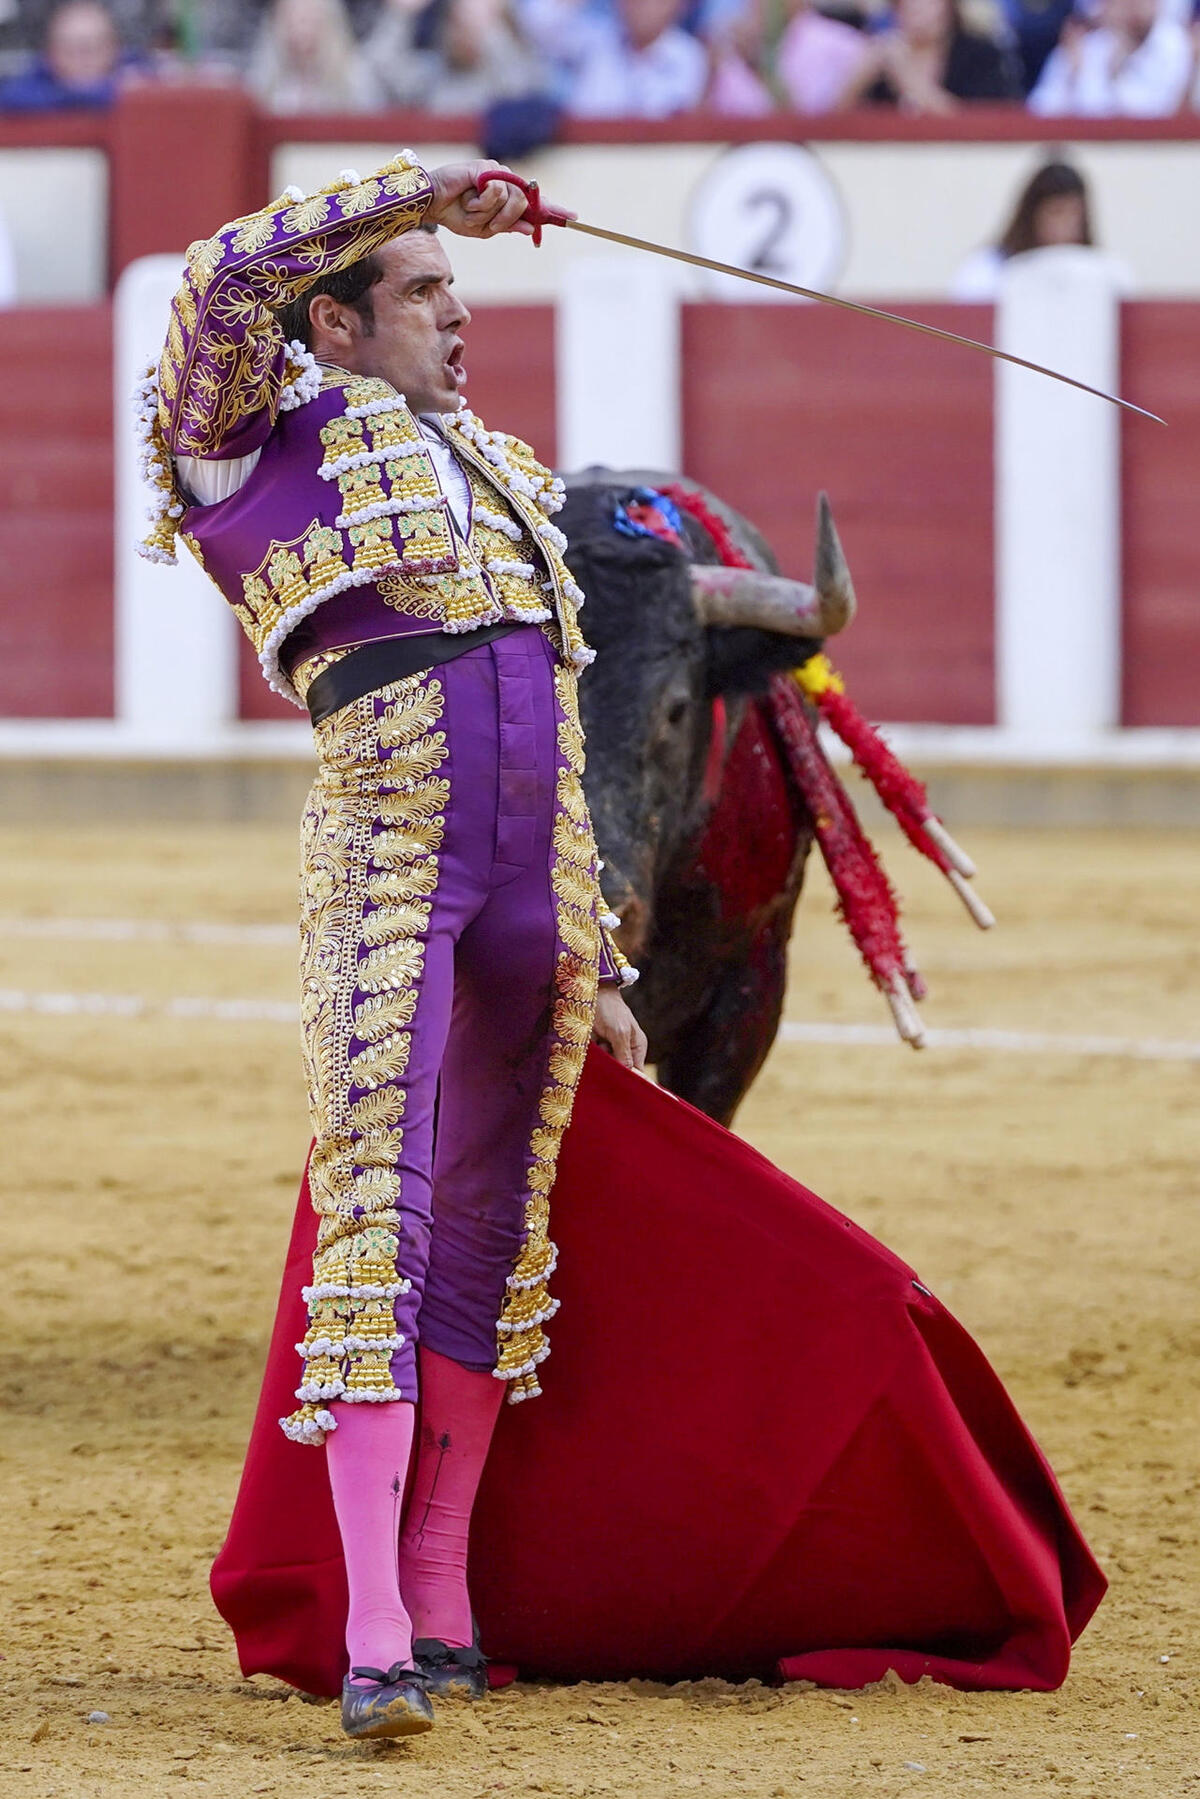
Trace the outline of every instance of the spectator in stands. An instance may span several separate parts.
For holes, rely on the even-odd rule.
[[[247,70],[247,84],[266,108],[275,113],[361,112],[381,107],[385,98],[356,42],[343,0],[273,0],[262,24]]]
[[[251,54],[258,37],[264,16],[269,8],[269,0],[188,0],[190,19],[198,41],[198,50],[202,56],[219,58],[228,65],[243,67]],[[374,23],[379,10],[380,0],[345,0],[345,9],[356,39],[361,39]]]
[[[473,114],[483,112],[499,100],[515,99],[546,90],[549,74],[535,51],[519,36],[505,0],[386,0],[379,21],[363,46],[366,57],[389,102],[442,114]]]
[[[895,0],[892,26],[868,39],[870,54],[850,84],[848,99],[857,98],[872,104],[895,105],[910,113],[947,114],[957,111],[961,102],[1021,99],[1020,79],[1013,53],[992,36],[967,28],[962,0]]]
[[[811,0],[793,0],[781,31],[773,28],[776,9],[766,0],[750,0],[739,11],[718,16],[711,29],[715,67],[708,101],[715,111],[761,117],[774,109],[776,97],[796,112],[814,114],[837,110],[847,99],[870,51],[869,39],[853,26],[820,13]]]
[[[63,0],[49,16],[42,52],[25,71],[0,84],[0,109],[12,111],[44,111],[71,108],[107,107],[114,100],[123,75],[135,60],[123,53],[112,14],[100,0]]]
[[[1051,159],[1040,167],[1022,189],[1004,233],[996,243],[979,249],[966,258],[951,281],[950,294],[956,300],[989,303],[998,299],[1004,271],[1015,258],[1067,246],[1084,248],[1093,258],[1107,265],[1116,292],[1123,297],[1134,292],[1134,276],[1126,263],[1096,246],[1088,190],[1082,174],[1069,164]]]
[[[709,79],[709,57],[700,42],[679,23],[686,0],[615,0],[614,6],[602,9],[582,0],[572,7],[559,6],[559,29],[554,33],[545,22],[553,20],[553,9],[545,6],[529,15],[537,30],[557,46],[561,94],[567,111],[575,116],[596,118],[621,117],[662,118],[700,105]]]
[[[1184,102],[1193,67],[1193,52],[1186,26],[1160,7],[1160,0],[1102,0],[1093,24],[1077,16],[1070,18],[1029,99],[1029,109],[1040,115],[1159,117],[1174,114]]]
[[[1002,0],[1002,12],[1012,36],[1020,68],[1022,92],[1028,94],[1037,83],[1046,61],[1058,42],[1064,25],[1074,9],[1075,0]]]
[[[5,74],[21,72],[35,53],[40,53],[45,44],[50,19],[63,0],[0,0],[0,57]],[[143,51],[170,16],[188,4],[190,0],[105,0],[105,6],[111,17],[121,44],[126,50]],[[214,0],[198,0],[207,8]]]
[[[1006,263],[1014,257],[1037,249],[1065,245],[1094,245],[1088,193],[1083,177],[1071,164],[1051,160],[1039,168],[1022,189],[1007,226],[997,242],[974,250],[958,269],[950,285],[950,296],[959,301],[994,302]]]

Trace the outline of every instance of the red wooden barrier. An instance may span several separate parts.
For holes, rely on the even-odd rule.
[[[31,309],[0,313],[0,715],[23,717],[109,716],[113,705],[112,560],[113,520],[111,317],[107,304],[87,308]]]
[[[747,512],[773,540],[788,571],[806,575],[811,555],[813,495],[821,484],[831,492],[860,594],[861,615],[835,650],[865,711],[881,718],[986,723],[992,719],[992,504],[990,371],[983,361],[891,332],[885,343],[856,321],[813,309],[695,306],[684,311],[686,468]],[[112,707],[112,412],[109,308],[98,307],[0,312],[0,717],[108,716]],[[1124,422],[1125,641],[1124,722],[1135,725],[1200,725],[1200,522],[1193,491],[1200,454],[1200,368],[1194,303],[1141,302],[1123,308],[1123,387],[1170,420],[1169,431],[1133,418]],[[484,418],[526,436],[553,461],[553,316],[548,306],[481,309],[470,329],[471,400]],[[244,717],[296,716],[267,692],[248,658],[243,680]],[[987,314],[927,307],[921,314],[986,336]]]
[[[1122,308],[1122,388],[1168,421],[1168,430],[1132,416],[1123,421],[1124,646],[1122,723],[1137,726],[1200,726],[1200,508],[1197,503],[1197,482],[1200,475],[1200,307],[1190,302],[1142,302]]]
[[[810,578],[815,493],[829,491],[860,599],[859,616],[834,649],[860,707],[875,719],[972,724],[993,723],[993,504],[991,363],[978,355],[816,307],[711,305],[685,307],[683,337],[685,459],[688,471],[745,513],[767,534],[788,574]],[[922,307],[913,316],[989,341],[988,308]]]
[[[112,113],[110,131],[110,261],[113,278],[134,259],[151,253],[177,253],[193,240],[207,237],[223,223],[258,208],[269,199],[267,151],[256,127],[256,110],[247,95],[233,87],[160,89],[147,87],[130,89]]]

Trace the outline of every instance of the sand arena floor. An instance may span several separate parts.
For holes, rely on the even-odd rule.
[[[148,921],[151,934],[66,925],[56,937],[0,923],[0,1049],[5,1237],[3,1528],[0,1794],[81,1798],[202,1790],[218,1799],[348,1799],[377,1791],[417,1799],[490,1799],[490,1795],[1048,1795],[1166,1799],[1200,1790],[1196,1469],[1198,1369],[1197,1062],[1099,1055],[780,1044],[738,1123],[745,1135],[913,1261],[988,1351],[1053,1461],[1114,1586],[1060,1694],[983,1696],[891,1683],[857,1694],[723,1685],[514,1688],[404,1747],[351,1746],[340,1736],[336,1715],[264,1680],[243,1681],[205,1585],[234,1491],[307,1132],[293,1025],[162,1014],[172,998],[293,1000],[294,832],[284,829],[130,830],[0,833],[0,915]],[[933,876],[890,842],[890,863],[910,897],[910,932],[934,990],[924,1012],[932,1025],[1197,1039],[1196,843],[1183,837],[989,835],[971,840],[1002,929],[977,936]],[[804,898],[794,956],[789,1017],[877,1024],[885,1014],[857,966],[819,875]],[[21,994],[141,996],[129,1015],[22,1009]],[[162,929],[165,922],[270,927],[226,942]]]

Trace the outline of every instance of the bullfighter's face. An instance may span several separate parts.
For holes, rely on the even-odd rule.
[[[369,290],[371,306],[364,317],[350,309],[338,309],[345,322],[346,343],[329,346],[330,358],[353,373],[386,379],[417,413],[443,413],[456,411],[466,376],[460,332],[470,321],[470,312],[454,292],[452,269],[437,233],[419,229],[407,232],[376,253],[383,275]],[[313,342],[319,358],[325,346]]]

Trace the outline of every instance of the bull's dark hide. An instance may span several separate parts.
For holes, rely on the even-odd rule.
[[[650,1040],[650,1054],[664,1085],[726,1124],[760,1067],[778,1028],[786,976],[786,949],[813,832],[760,698],[772,673],[801,664],[819,644],[753,628],[715,629],[701,624],[692,601],[688,562],[718,560],[706,532],[686,514],[687,551],[654,537],[627,537],[614,528],[615,507],[655,476],[593,473],[568,480],[568,501],[559,521],[569,536],[568,563],[588,598],[582,621],[598,658],[580,686],[588,749],[585,784],[605,868],[602,879],[609,903],[622,917],[622,942],[642,973],[629,998]],[[721,507],[746,555],[772,571],[775,562],[753,526]],[[722,742],[710,762],[714,729]]]

